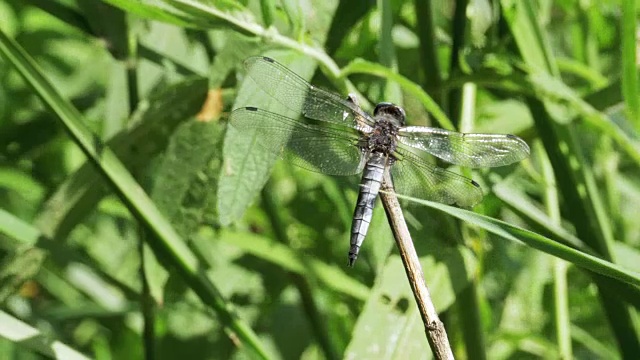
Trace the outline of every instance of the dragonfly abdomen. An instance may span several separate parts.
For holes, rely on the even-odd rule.
[[[385,165],[386,157],[383,153],[373,153],[365,167],[360,185],[360,189],[357,202],[354,213],[351,233],[349,257],[349,266],[353,266],[358,255],[361,246],[367,233],[369,225],[371,221],[376,200],[382,182]]]

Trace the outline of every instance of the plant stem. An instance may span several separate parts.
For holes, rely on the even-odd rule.
[[[437,314],[424,279],[424,275],[399,203],[397,198],[393,189],[393,184],[390,173],[386,170],[383,180],[382,189],[380,196],[403,262],[404,267],[425,327],[425,331],[428,341],[436,359],[454,359],[444,326]]]
[[[442,82],[439,61],[437,53],[437,41],[435,31],[435,26],[433,18],[432,5],[431,0],[415,0],[414,3],[415,12],[420,20],[416,23],[416,29],[420,42],[419,48],[421,67],[421,76],[420,83],[425,90],[435,90],[430,92],[432,96],[439,104],[440,100],[440,87]]]

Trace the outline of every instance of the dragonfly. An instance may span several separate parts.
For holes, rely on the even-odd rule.
[[[246,59],[244,63],[248,76],[266,93],[295,117],[286,116],[253,106],[241,107],[230,113],[230,125],[243,132],[254,132],[257,144],[263,149],[306,169],[330,175],[342,176],[362,174],[359,191],[351,227],[348,266],[353,266],[367,233],[385,172],[390,171],[394,189],[397,193],[423,199],[469,208],[481,201],[483,194],[478,182],[437,166],[423,155],[429,154],[449,163],[471,168],[503,166],[518,162],[528,157],[530,150],[526,142],[517,136],[497,134],[462,133],[431,127],[405,125],[406,114],[402,107],[386,102],[378,103],[371,116],[359,107],[355,96],[344,97],[314,86],[281,64],[268,57],[258,56]]]

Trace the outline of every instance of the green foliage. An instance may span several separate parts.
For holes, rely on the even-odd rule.
[[[346,267],[351,215],[356,197],[357,178],[333,178],[293,167],[260,150],[253,133],[242,133],[226,124],[229,110],[252,105],[284,113],[282,107],[246,78],[241,61],[254,54],[271,56],[314,84],[342,94],[353,93],[366,111],[379,101],[393,101],[405,107],[409,123],[472,132],[516,133],[532,147],[531,158],[510,167],[463,172],[481,183],[486,198],[472,212],[419,199],[403,198],[408,221],[433,299],[458,358],[636,358],[640,348],[636,319],[640,300],[640,180],[637,6],[632,2],[562,0],[386,1],[242,1],[3,0],[0,4],[0,358],[114,358],[431,358],[431,352],[382,208],[378,207],[355,269]]]

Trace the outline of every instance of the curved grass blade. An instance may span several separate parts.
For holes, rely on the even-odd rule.
[[[366,74],[391,80],[395,82],[405,91],[416,97],[423,105],[426,110],[433,116],[440,126],[448,130],[456,130],[452,122],[434,100],[417,84],[403,76],[381,65],[369,62],[361,59],[356,59],[343,68],[341,75],[346,76],[352,74]]]
[[[470,223],[498,236],[519,243],[523,243],[531,247],[560,258],[570,262],[580,267],[608,277],[613,278],[632,285],[640,286],[640,274],[633,271],[627,270],[617,265],[607,261],[571,248],[546,237],[530,231],[487,216],[482,215],[466,210],[434,202],[398,195],[398,197],[439,210],[466,222]]]

